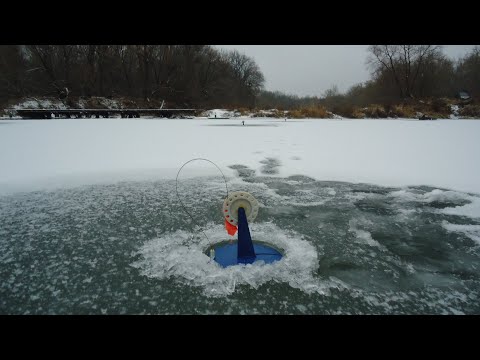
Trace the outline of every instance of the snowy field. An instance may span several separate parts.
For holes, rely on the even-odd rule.
[[[198,157],[208,158],[224,169],[233,164],[242,164],[259,171],[268,159],[279,162],[278,175],[282,177],[299,174],[310,176],[316,179],[395,186],[426,185],[480,194],[480,121],[464,120],[419,121],[415,120],[312,120],[248,119],[243,127],[239,119],[217,120],[179,120],[147,119],[134,121],[126,119],[71,119],[43,121],[30,120],[16,121],[0,120],[0,191],[4,193],[16,189],[33,190],[47,187],[97,183],[105,181],[174,178],[180,166],[188,160]]]
[[[354,314],[385,313],[480,314],[480,271],[480,121],[468,120],[357,120],[207,119],[176,120],[154,119],[67,119],[63,120],[0,120],[0,314],[116,314],[181,313]],[[186,217],[175,194],[175,178],[180,167],[188,160],[201,157],[215,162],[227,176],[229,190],[250,191],[260,202],[259,216],[250,228],[254,239],[268,242],[284,250],[285,257],[275,264],[238,266],[222,269],[203,253],[212,243],[228,240],[220,211],[226,187],[217,169],[209,163],[190,163],[181,173],[179,191],[207,238]]]

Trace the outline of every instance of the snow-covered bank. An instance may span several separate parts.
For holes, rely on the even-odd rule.
[[[0,194],[20,190],[32,190],[52,187],[129,180],[153,179],[163,177],[174,178],[181,165],[192,158],[201,157],[211,159],[229,174],[233,173],[227,167],[234,164],[242,164],[258,171],[272,158],[278,165],[275,170],[281,176],[304,174],[318,179],[369,183],[390,186],[427,185],[462,191],[480,193],[480,121],[462,120],[440,120],[432,122],[423,122],[408,120],[305,120],[261,119],[246,119],[244,127],[239,119],[218,120],[198,119],[187,120],[145,119],[136,120],[120,119],[92,119],[0,121]]]

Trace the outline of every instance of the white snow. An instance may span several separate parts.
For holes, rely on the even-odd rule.
[[[411,120],[346,120],[331,119],[315,120],[293,120],[256,118],[245,120],[245,126],[237,119],[220,120],[204,119],[181,120],[177,119],[79,119],[0,121],[0,193],[103,182],[165,178],[174,178],[181,165],[193,158],[200,157],[210,159],[220,167],[227,176],[236,173],[226,167],[235,164],[245,165],[259,172],[266,158],[278,159],[280,164],[277,169],[279,176],[302,174],[321,180],[332,180],[393,186],[426,185],[480,194],[480,121],[464,120],[438,120],[430,123]],[[192,172],[196,165],[192,163],[189,167]],[[211,164],[213,174],[217,171]]]
[[[403,202],[412,202],[431,203],[437,201],[468,201],[468,204],[451,207],[447,207],[436,211],[439,213],[476,218],[480,218],[480,197],[477,195],[472,195],[454,191],[446,191],[438,189],[435,189],[430,192],[422,194],[415,193],[407,189],[402,189],[400,190],[391,192],[389,195],[396,201]],[[408,215],[408,211],[402,210],[403,215]],[[412,213],[415,210],[411,210]]]
[[[442,224],[442,225],[445,229],[451,232],[457,232],[465,234],[468,237],[479,244],[480,244],[480,225],[468,225],[452,224],[445,221]]]
[[[349,231],[355,234],[356,240],[357,242],[366,244],[370,246],[377,247],[385,251],[385,247],[372,238],[371,233],[367,231],[360,228],[363,225],[372,225],[368,222],[361,218],[357,218],[349,220]]]
[[[201,238],[191,238],[192,234],[179,230],[175,232],[165,234],[159,238],[148,241],[141,248],[137,254],[143,257],[131,265],[140,269],[143,275],[153,278],[165,279],[175,277],[180,282],[202,288],[205,295],[211,297],[226,296],[234,293],[236,285],[247,284],[256,289],[263,284],[271,281],[287,283],[291,286],[308,293],[328,294],[330,288],[342,288],[346,286],[330,280],[319,280],[312,275],[318,268],[318,254],[314,247],[299,234],[291,231],[286,231],[271,223],[264,223],[260,225],[254,223],[250,226],[257,238],[269,243],[283,250],[284,256],[280,261],[267,265],[262,262],[257,262],[253,264],[239,265],[223,268],[209,258],[203,251],[211,245],[225,240],[225,230],[223,226],[216,225],[205,231],[209,239]]]
[[[98,96],[97,101],[103,106],[104,106],[109,109],[117,109],[121,108],[121,105],[117,100],[99,97]]]
[[[35,98],[31,98],[26,100],[21,103],[12,106],[12,109],[65,109],[67,108],[65,104],[61,101],[57,99],[43,99],[39,100]]]
[[[457,105],[451,105],[451,109],[452,113],[450,116],[451,119],[458,119],[459,115],[459,106]]]
[[[462,206],[460,206],[442,209],[441,212],[446,214],[453,215],[469,217],[474,218],[480,218],[480,197],[476,196],[469,196],[465,198],[465,199],[471,202],[467,204]]]
[[[435,189],[429,192],[423,194],[419,194],[412,192],[408,189],[402,189],[400,190],[391,192],[390,196],[400,201],[416,201],[426,203],[431,203],[437,201],[454,201],[463,200],[474,201],[473,197],[456,191],[446,191],[438,189]]]
[[[229,111],[225,109],[214,109],[207,111],[204,115],[208,118],[212,118],[210,119],[217,118],[227,118],[234,117],[234,112]]]

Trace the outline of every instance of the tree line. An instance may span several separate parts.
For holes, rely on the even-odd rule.
[[[373,45],[368,48],[368,56],[366,65],[370,71],[371,75],[369,80],[363,83],[353,85],[349,90],[341,94],[335,85],[319,96],[300,97],[279,92],[263,91],[259,94],[258,104],[265,108],[274,108],[289,110],[311,106],[324,106],[330,109],[340,106],[366,106],[370,104],[388,105],[411,102],[416,100],[442,98],[453,98],[461,91],[466,91],[475,99],[480,97],[480,47],[476,47],[469,53],[462,58],[456,61],[449,58],[443,53],[441,46],[429,45]]]
[[[469,54],[455,61],[445,55],[441,46],[431,45],[373,45],[368,48],[367,66],[371,75],[368,81],[353,86],[342,94],[335,85],[320,95],[303,97],[277,92],[263,90],[265,79],[259,67],[253,59],[236,51],[220,50],[207,45],[0,45],[0,103],[12,98],[31,96],[56,96],[63,99],[94,96],[139,98],[157,104],[160,100],[173,107],[220,108],[251,108],[289,110],[315,106],[322,106],[331,110],[339,106],[366,106],[370,104],[389,105],[430,98],[453,97],[461,90],[466,90],[475,98],[480,97],[480,47],[475,47]]]
[[[253,59],[236,51],[219,50],[209,45],[2,45],[0,49],[0,100],[30,96],[54,96],[64,99],[75,97],[120,97],[141,98],[147,103],[154,100],[163,100],[170,107],[255,107],[257,97],[264,84],[264,76]]]

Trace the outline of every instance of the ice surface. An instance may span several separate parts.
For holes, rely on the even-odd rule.
[[[445,220],[442,225],[443,225],[443,227],[449,231],[453,232],[457,232],[465,234],[468,237],[476,242],[480,245],[480,225],[469,225],[453,224],[449,223]]]
[[[174,277],[179,281],[190,285],[202,287],[206,296],[224,296],[234,293],[235,286],[246,285],[256,288],[270,281],[287,283],[294,288],[298,288],[308,293],[315,292],[325,295],[329,284],[314,279],[313,273],[318,267],[318,256],[314,247],[307,241],[303,240],[301,235],[292,232],[288,233],[273,224],[250,224],[250,228],[256,240],[261,240],[282,249],[286,254],[280,261],[266,265],[262,262],[256,262],[252,264],[231,266],[227,268],[223,268],[204,253],[210,245],[218,242],[225,241],[225,231],[222,225],[206,231],[208,238],[200,237],[192,237],[190,233],[179,231],[167,234],[160,238],[152,240],[146,243],[139,252],[143,259],[132,265],[140,268],[143,275],[160,279]],[[337,283],[330,286],[338,287]]]
[[[0,128],[0,193],[84,184],[103,183],[126,180],[145,180],[175,177],[180,165],[195,157],[205,157],[219,165],[227,175],[231,175],[230,164],[242,164],[259,173],[283,176],[302,174],[321,180],[345,181],[355,183],[369,183],[390,186],[426,185],[453,190],[480,193],[480,168],[477,164],[480,157],[480,122],[469,120],[439,120],[431,123],[407,120],[292,120],[285,122],[281,119],[248,119],[248,123],[257,126],[242,126],[240,119],[217,120],[205,119],[180,120],[154,119],[64,119],[43,121],[32,120],[10,121]],[[271,166],[261,162],[266,158],[280,162],[280,166]]]
[[[253,238],[281,247],[287,253],[281,261],[268,265],[241,265],[227,269],[220,268],[203,253],[210,244],[229,239],[222,225],[220,210],[225,190],[221,176],[181,179],[181,195],[208,239],[186,217],[176,197],[174,180],[140,181],[21,193],[0,197],[0,272],[4,281],[0,283],[0,313],[64,314],[73,313],[99,314],[146,313],[286,314],[293,313],[325,314],[336,313],[390,313],[401,314],[478,313],[480,247],[474,239],[478,234],[479,221],[463,215],[444,214],[444,209],[467,206],[476,196],[455,191],[424,187],[390,188],[368,185],[316,180],[300,175],[285,178],[263,174],[237,164],[231,167],[235,174],[229,181],[229,190],[249,190],[261,204],[259,215],[251,227]]]
[[[194,119],[85,119],[0,121],[0,272],[5,279],[0,285],[0,312],[11,313],[299,313],[477,313],[480,209],[479,152],[480,122],[469,120],[422,122],[407,120],[319,120],[247,119],[244,127],[240,119],[216,120]],[[226,240],[219,211],[225,191],[223,180],[214,166],[203,162],[191,163],[182,170],[180,192],[208,235],[208,240],[192,229],[175,195],[175,178],[181,165],[195,157],[212,159],[227,176],[229,189],[250,191],[260,202],[259,219],[250,227],[256,239],[266,241],[287,251],[282,261],[262,267],[258,264],[221,269],[202,252],[212,243]]]

